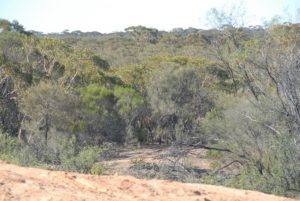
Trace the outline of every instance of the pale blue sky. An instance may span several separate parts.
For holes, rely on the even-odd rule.
[[[0,18],[11,20],[17,19],[28,30],[33,30],[45,32],[60,32],[66,29],[72,30],[93,31],[99,31],[104,33],[118,31],[122,31],[127,27],[134,25],[143,25],[149,27],[157,28],[161,30],[168,30],[179,27],[186,28],[190,27],[201,28],[205,28],[206,23],[205,18],[206,12],[212,7],[220,7],[238,2],[238,0],[0,0]],[[269,19],[276,14],[293,17],[297,8],[300,8],[300,0],[243,0],[247,13],[246,24],[259,24],[263,19]]]

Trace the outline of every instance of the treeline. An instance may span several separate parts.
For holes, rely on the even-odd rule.
[[[296,197],[300,190],[300,149],[299,145],[300,111],[299,93],[300,85],[300,24],[276,24],[266,28],[258,27],[247,28],[230,26],[224,26],[217,29],[192,31],[176,30],[169,32],[161,32],[155,29],[140,26],[127,28],[125,35],[100,35],[91,37],[67,34],[59,39],[47,36],[37,36],[14,29],[7,29],[0,23],[1,28],[0,39],[0,100],[1,158],[15,161],[24,165],[42,164],[68,170],[99,173],[102,169],[94,164],[98,159],[99,148],[105,141],[128,145],[139,145],[156,143],[195,146],[216,150],[219,161],[215,166],[214,172],[204,179],[208,182]]]

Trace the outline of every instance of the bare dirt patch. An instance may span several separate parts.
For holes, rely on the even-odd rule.
[[[203,201],[264,201],[268,200],[273,201],[288,201],[293,199],[284,198],[257,192],[232,189],[218,186],[195,184],[185,184],[176,182],[157,180],[143,180],[128,176],[96,176],[45,170],[34,168],[26,168],[0,162],[0,200],[5,201],[26,200],[24,201],[35,200],[47,200],[55,201],[62,200],[66,201],[89,200],[118,201],[141,200],[154,201],[158,200],[165,201],[167,200],[188,201],[196,200]]]
[[[188,166],[192,168],[195,168],[203,170],[210,170],[210,164],[212,160],[206,157],[206,150],[202,149],[197,149],[185,148],[181,150],[176,150],[179,152],[174,154],[174,156],[171,155],[175,148],[168,146],[148,146],[150,147],[136,148],[116,148],[118,153],[116,157],[112,157],[103,161],[102,164],[107,168],[106,174],[111,175],[117,174],[118,175],[132,175],[130,168],[138,164],[145,164],[160,165],[168,160],[171,162],[178,162],[178,164],[183,164]],[[180,158],[180,154],[184,154],[185,157]]]

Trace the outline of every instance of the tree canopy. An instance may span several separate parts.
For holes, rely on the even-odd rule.
[[[17,21],[0,20],[0,146],[7,147],[0,153],[0,159],[18,160],[23,165],[38,164],[54,165],[62,169],[87,173],[98,170],[96,162],[100,152],[99,147],[106,143],[114,143],[127,146],[156,144],[199,147],[207,149],[219,157],[212,173],[203,178],[204,182],[238,187],[295,197],[299,196],[300,186],[300,138],[299,134],[300,122],[300,49],[299,24],[288,23],[284,24],[277,23],[264,27],[243,27],[241,22],[242,10],[237,6],[227,12],[215,8],[210,11],[209,18],[216,28],[207,30],[190,29],[177,29],[167,32],[141,26],[128,27],[124,32],[108,34],[63,31],[61,34],[36,34],[27,32]]]

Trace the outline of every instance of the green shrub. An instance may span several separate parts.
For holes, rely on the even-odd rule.
[[[265,111],[271,104],[267,100],[261,99],[262,109],[258,108],[253,104],[242,97],[240,98],[236,97],[233,99],[229,97],[229,99],[223,98],[223,102],[218,107],[222,106],[221,115],[215,115],[212,111],[208,114],[202,124],[207,136],[212,136],[219,141],[213,144],[219,148],[230,150],[222,153],[224,155],[217,159],[224,164],[213,164],[214,169],[218,169],[226,165],[231,163],[230,167],[225,168],[221,171],[215,172],[204,180],[206,183],[226,185],[232,187],[253,190],[258,190],[263,192],[294,197],[299,196],[300,183],[299,146],[296,142],[298,138],[297,133],[288,133],[291,131],[286,122],[287,120],[280,114]],[[208,155],[218,157],[217,152],[208,152]]]
[[[12,162],[18,163],[18,161],[15,156],[17,155],[18,151],[18,142],[16,139],[5,134],[1,134],[0,132],[0,159],[3,160],[7,161]]]
[[[102,175],[105,171],[105,170],[104,166],[98,163],[94,163],[96,164],[93,164],[91,168],[90,173],[94,175]]]
[[[29,146],[21,144],[18,142],[17,138],[11,137],[5,134],[0,134],[0,159],[6,161],[16,164],[24,166],[35,166],[39,164],[38,160],[32,152],[32,151]]]
[[[98,166],[94,165],[98,160],[101,150],[99,147],[93,146],[80,146],[77,142],[75,137],[67,138],[61,137],[60,141],[57,141],[57,139],[51,139],[47,147],[42,141],[35,139],[35,143],[29,144],[23,144],[19,143],[17,138],[11,137],[7,135],[0,134],[0,160],[4,160],[12,163],[24,166],[31,166],[48,167],[50,166],[55,169],[59,169],[67,171],[71,171],[85,173],[90,173],[99,175],[103,173],[104,169],[98,165]],[[93,172],[91,170],[93,166]]]
[[[99,147],[93,146],[89,146],[82,148],[78,153],[74,152],[72,153],[74,154],[67,153],[69,154],[63,154],[63,157],[61,158],[62,168],[63,170],[79,172],[84,173],[89,173],[95,162],[97,162],[100,154],[101,150]]]

